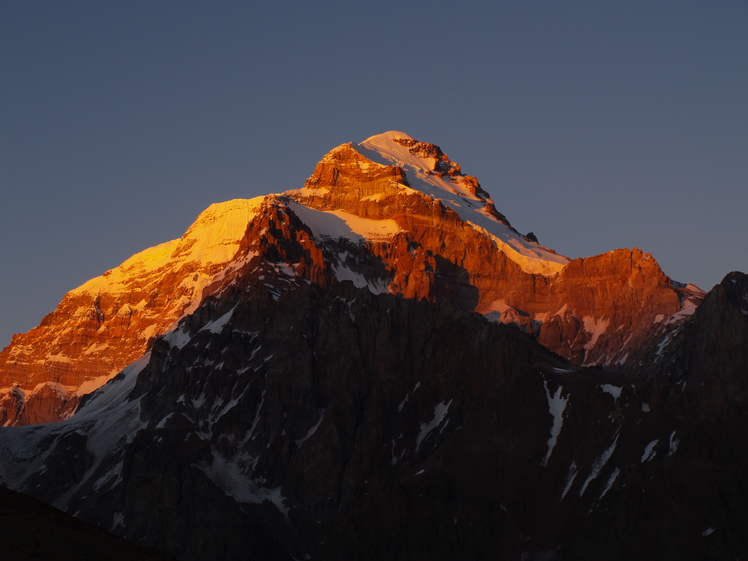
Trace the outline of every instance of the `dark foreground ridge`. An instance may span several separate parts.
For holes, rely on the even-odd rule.
[[[0,540],[3,559],[22,561],[33,559],[63,561],[175,561],[172,556],[133,543],[81,521],[37,499],[0,486]]]

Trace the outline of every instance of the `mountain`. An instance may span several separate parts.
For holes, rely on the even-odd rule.
[[[7,426],[0,430],[0,484],[33,495],[89,523],[188,561],[202,559],[599,559],[722,559],[748,556],[748,420],[745,383],[748,358],[748,276],[733,272],[708,294],[668,279],[652,257],[634,248],[571,261],[515,230],[480,186],[436,147],[395,132],[337,147],[324,156],[302,189],[226,205],[239,209],[236,223],[220,208],[164,251],[148,250],[141,255],[162,255],[157,264],[140,257],[75,291],[31,334],[52,346],[56,324],[71,334],[92,333],[91,309],[100,321],[96,342],[65,346],[68,368],[52,381],[41,367],[34,386],[8,386]],[[87,395],[73,376],[93,353],[80,350],[107,343],[111,352],[103,361],[130,360],[125,368]],[[59,388],[55,411],[59,422],[25,424],[36,386]],[[116,332],[117,310],[130,305],[136,342]],[[20,356],[18,335],[2,356]],[[153,306],[134,306],[155,288]],[[239,224],[235,229],[214,226],[224,221]],[[181,293],[186,278],[195,289]]]
[[[28,334],[16,335],[0,356],[0,419],[3,425],[27,424],[64,419],[74,411],[81,396],[94,390],[146,351],[150,339],[173,329],[179,319],[191,313],[204,296],[220,291],[248,261],[257,255],[325,288],[335,281],[351,280],[357,287],[435,302],[450,302],[503,323],[514,323],[535,335],[540,343],[579,365],[600,365],[623,370],[640,361],[640,349],[654,341],[664,341],[694,310],[704,295],[696,286],[676,284],[663,273],[653,257],[638,250],[618,250],[598,256],[572,261],[539,244],[533,235],[519,235],[474,177],[468,176],[435,145],[416,141],[404,133],[388,132],[355,144],[341,145],[325,155],[301,190],[214,205],[202,213],[181,239],[151,248],[67,294],[56,310]]]

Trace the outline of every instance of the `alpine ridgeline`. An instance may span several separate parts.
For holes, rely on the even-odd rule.
[[[278,195],[215,204],[202,213],[182,238],[148,249],[67,294],[54,312],[28,333],[16,336],[0,355],[0,425],[30,424],[64,419],[74,412],[82,395],[91,392],[146,352],[150,340],[174,329],[180,319],[192,313],[204,297],[220,292],[236,278],[238,271],[270,263],[289,279],[303,278],[323,287],[345,280],[376,293],[390,293],[437,303],[449,302],[502,323],[514,323],[535,336],[541,344],[578,365],[598,365],[621,371],[642,360],[642,349],[669,339],[695,309],[704,294],[697,287],[672,282],[651,256],[636,249],[618,250],[594,257],[570,260],[539,244],[532,234],[522,236],[512,227],[474,177],[466,175],[437,146],[412,139],[404,133],[388,132],[357,144],[343,144],[325,155],[303,188]]]
[[[748,552],[748,445],[748,277],[734,272],[708,294],[668,279],[650,256],[634,248],[571,261],[514,230],[475,179],[466,175],[436,147],[393,132],[331,150],[301,190],[210,207],[182,239],[147,251],[71,293],[41,325],[3,350],[6,425],[66,417],[63,421],[0,429],[0,484],[29,493],[106,530],[188,561],[204,559],[429,559],[742,559]]]

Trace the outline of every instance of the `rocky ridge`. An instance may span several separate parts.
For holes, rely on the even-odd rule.
[[[56,310],[45,317],[38,327],[25,334],[17,334],[0,354],[0,425],[37,423],[59,420],[73,413],[81,396],[98,388],[125,366],[143,355],[151,339],[172,329],[178,319],[194,310],[202,299],[204,290],[233,259],[248,223],[261,203],[260,199],[238,200],[213,205],[203,212],[182,238],[153,247],[133,256],[122,264],[66,294]]]
[[[748,286],[748,276],[739,272],[732,272],[709,292],[701,305],[681,328],[671,333],[662,341],[649,347],[644,353],[636,372],[641,376],[650,378],[660,383],[676,385],[686,396],[698,403],[702,422],[708,422],[736,411],[744,411],[748,405]],[[730,369],[724,368],[726,364],[732,365]]]

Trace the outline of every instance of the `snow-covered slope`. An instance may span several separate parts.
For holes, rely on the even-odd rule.
[[[309,227],[316,238],[321,239],[335,239],[346,238],[356,243],[389,239],[403,230],[394,219],[373,219],[363,218],[354,214],[340,210],[329,210],[325,211],[313,209],[294,201],[289,201],[289,208]]]

